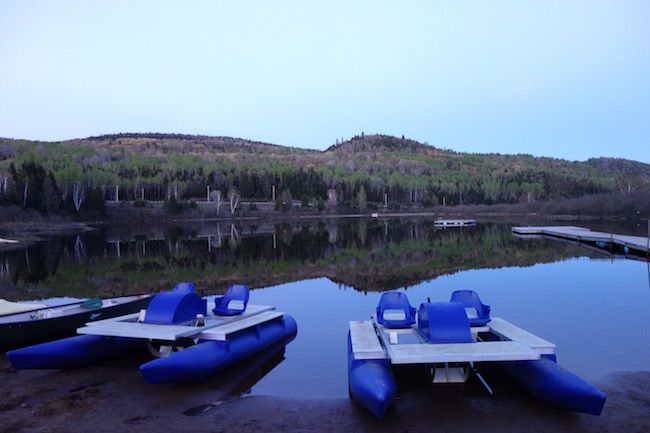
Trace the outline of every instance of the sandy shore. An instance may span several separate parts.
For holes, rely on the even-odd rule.
[[[0,357],[0,432],[90,432],[143,431],[251,432],[257,430],[267,432],[432,432],[474,432],[478,431],[505,432],[533,431],[538,432],[647,432],[650,428],[650,372],[614,374],[595,384],[609,396],[601,417],[561,411],[538,404],[521,391],[505,383],[494,382],[495,397],[482,391],[453,388],[421,388],[402,392],[383,420],[378,420],[347,398],[329,399],[297,399],[268,396],[250,396],[245,393],[246,385],[239,392],[224,384],[230,379],[223,375],[199,384],[187,385],[147,385],[138,371],[139,360],[134,357],[74,371],[44,370],[14,370],[3,353]]]

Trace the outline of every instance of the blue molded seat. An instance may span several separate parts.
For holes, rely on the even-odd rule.
[[[227,291],[223,296],[219,296],[215,298],[215,307],[212,311],[218,315],[223,315],[230,316],[240,314],[245,311],[249,298],[249,287],[245,285],[231,285]]]
[[[428,343],[466,343],[473,342],[469,323],[463,304],[456,302],[439,302],[437,303],[425,303],[421,304],[418,314],[418,330]]]
[[[207,301],[195,293],[185,290],[173,291],[162,292],[156,295],[151,301],[146,311],[144,323],[159,324],[176,324],[191,321],[196,319],[197,314],[206,314],[207,306]]]
[[[173,291],[184,292],[195,292],[195,287],[193,283],[189,282],[180,282],[175,285]]]
[[[399,292],[387,292],[382,294],[376,310],[376,315],[378,323],[388,328],[407,328],[415,323],[415,317],[416,309],[410,305],[406,294]],[[404,317],[399,319],[388,319],[384,317],[384,312],[392,310],[398,310],[404,312]]]
[[[464,305],[465,308],[471,308],[476,310],[476,317],[468,317],[471,326],[482,326],[486,324],[490,321],[490,306],[483,304],[476,292],[472,290],[459,290],[452,293],[451,300],[453,302],[459,302]]]

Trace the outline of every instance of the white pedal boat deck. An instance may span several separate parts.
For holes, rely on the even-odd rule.
[[[393,364],[427,364],[461,362],[481,362],[531,360],[540,359],[542,354],[554,354],[555,345],[520,328],[500,318],[493,318],[487,325],[471,328],[474,343],[456,343],[426,344],[414,325],[408,328],[396,329],[385,328],[374,319],[370,321],[350,321],[350,337],[354,359],[388,359]],[[499,337],[502,341],[479,341],[478,337],[480,333],[491,333]]]
[[[243,313],[235,316],[225,316],[209,315],[205,317],[204,325],[199,326],[194,322],[173,325],[141,323],[141,312],[115,318],[87,323],[84,327],[78,329],[77,333],[81,334],[167,341],[175,341],[185,338],[226,341],[230,335],[273,320],[283,317],[285,313],[276,311],[273,306],[249,305]]]

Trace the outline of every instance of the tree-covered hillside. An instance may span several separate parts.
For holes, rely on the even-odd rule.
[[[286,206],[297,205],[327,208],[368,209],[420,207],[466,204],[489,204],[554,201],[603,193],[627,194],[648,187],[650,180],[650,165],[632,161],[602,158],[579,162],[525,155],[469,154],[440,149],[408,139],[381,135],[366,136],[362,134],[323,151],[305,150],[235,138],[166,134],[116,134],[54,143],[7,139],[0,139],[0,204],[32,208],[44,213],[79,212],[85,208],[98,209],[107,201],[173,201],[196,200],[275,201]]]

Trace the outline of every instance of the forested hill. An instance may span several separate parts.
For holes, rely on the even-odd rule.
[[[510,203],[559,200],[603,193],[628,193],[647,188],[650,183],[650,165],[622,159],[600,158],[580,162],[526,155],[470,154],[440,149],[408,139],[381,135],[361,135],[334,145],[324,151],[307,150],[235,138],[169,134],[116,134],[54,143],[7,139],[0,139],[0,205],[16,204],[46,212],[64,208],[65,203],[74,203],[77,210],[84,200],[181,200],[204,200],[208,192],[235,195],[242,200],[267,201],[274,199],[296,204],[364,209],[418,207],[442,205]]]

